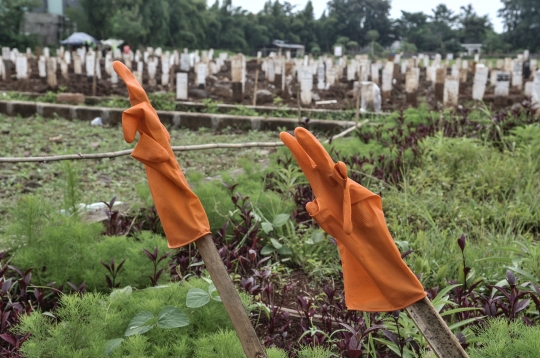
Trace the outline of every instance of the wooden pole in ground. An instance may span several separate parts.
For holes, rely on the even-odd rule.
[[[94,69],[92,85],[92,96],[96,96],[97,80],[97,69],[99,58],[98,54],[100,50],[101,45],[98,45],[96,48],[95,52],[94,65]]]
[[[219,255],[212,238],[209,234],[196,241],[196,245],[215,285],[242,345],[247,358],[266,358],[266,354],[246,313],[239,296],[231,280]]]
[[[256,106],[257,98],[257,90],[258,86],[259,70],[260,62],[260,58],[258,55],[257,62],[257,66],[256,70],[254,87],[253,96],[253,106]]]
[[[297,90],[297,99],[298,117],[298,121],[301,122],[301,108],[300,91],[300,85],[298,85]]]
[[[355,122],[355,126],[358,127],[359,121],[360,104],[360,100],[361,84],[360,79],[358,82],[356,96],[356,103]]]
[[[437,357],[442,358],[468,358],[467,354],[460,344],[457,339],[436,310],[429,299],[426,297],[421,300],[405,308],[409,315],[428,342],[430,347]]]

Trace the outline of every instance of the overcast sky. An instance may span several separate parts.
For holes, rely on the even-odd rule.
[[[501,0],[442,0],[438,1],[414,0],[391,0],[391,18],[399,18],[402,10],[410,12],[420,12],[431,13],[431,9],[440,3],[444,3],[451,9],[458,12],[460,7],[471,3],[478,14],[483,15],[488,14],[496,32],[503,32],[503,25],[501,21],[497,16],[497,12],[502,6]],[[241,7],[252,12],[257,12],[262,9],[266,0],[232,0],[233,5]],[[328,0],[311,0],[315,9],[315,14],[317,18],[322,14],[326,7]],[[304,8],[308,0],[289,0],[290,3],[297,5],[300,9]]]

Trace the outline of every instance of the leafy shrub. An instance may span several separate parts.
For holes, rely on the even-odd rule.
[[[174,92],[167,92],[165,93],[150,93],[148,96],[151,103],[154,109],[158,110],[169,111],[173,111],[176,109],[175,96]]]
[[[469,356],[472,358],[508,358],[512,357],[529,358],[537,358],[540,351],[540,326],[527,327],[522,321],[510,321],[501,318],[489,320],[485,328],[478,330],[478,335],[476,341],[476,347],[469,350]]]
[[[146,249],[152,252],[156,246],[161,254],[168,251],[166,240],[161,236],[145,232],[140,233],[137,237],[113,236],[101,236],[103,228],[101,223],[91,224],[84,223],[72,218],[55,215],[39,228],[31,229],[23,226],[24,221],[14,223],[15,228],[11,229],[13,240],[19,246],[14,252],[12,260],[13,264],[23,269],[34,268],[34,277],[38,283],[43,285],[53,281],[59,285],[72,282],[78,285],[85,282],[89,290],[105,291],[108,287],[105,277],[108,272],[100,262],[109,262],[113,257],[117,263],[126,260],[116,279],[116,283],[129,284],[135,287],[147,287],[151,283],[148,277],[153,272],[153,265],[142,250]],[[31,222],[36,203],[34,199],[28,199],[21,204],[27,209],[26,222]],[[167,261],[162,261],[157,268],[160,269],[167,266]]]
[[[126,337],[116,349],[112,350],[111,357],[210,357],[204,353],[216,349],[229,349],[233,352],[242,352],[235,334],[225,330],[233,328],[222,304],[213,300],[204,306],[196,309],[191,309],[186,306],[186,297],[189,290],[194,287],[207,290],[208,284],[204,280],[194,280],[188,282],[135,291],[131,294],[126,290],[114,291],[109,297],[99,293],[88,293],[81,296],[75,295],[63,295],[58,309],[52,313],[34,312],[22,319],[17,331],[22,334],[31,333],[30,337],[22,347],[21,351],[27,358],[38,357],[102,357],[113,339],[118,339],[123,337],[129,322],[140,312],[149,311],[156,316],[164,307],[171,306],[179,308],[189,316],[189,325],[182,328],[151,330],[143,334]],[[245,306],[250,300],[241,295]],[[238,357],[242,355],[230,355],[230,357]]]

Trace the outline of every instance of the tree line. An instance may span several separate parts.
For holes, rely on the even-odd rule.
[[[65,9],[66,16],[77,25],[78,31],[86,32],[99,39],[121,38],[134,47],[148,46],[228,49],[245,53],[253,53],[264,44],[268,44],[277,39],[303,44],[312,53],[331,52],[336,43],[351,51],[366,48],[380,53],[396,41],[400,41],[400,49],[409,52],[425,52],[454,53],[461,50],[460,43],[484,43],[484,52],[499,53],[527,49],[534,51],[540,50],[540,37],[536,31],[540,26],[540,0],[502,0],[503,7],[498,11],[506,30],[501,34],[496,33],[488,16],[477,14],[472,5],[463,6],[457,14],[441,3],[427,12],[403,12],[399,19],[389,18],[391,6],[390,0],[330,0],[323,15],[316,18],[311,0],[301,9],[286,1],[268,0],[261,11],[255,14],[233,5],[231,0],[215,1],[211,6],[204,0],[79,0],[79,6]],[[20,44],[30,40],[20,33],[22,14],[38,0],[0,0],[0,19],[4,26],[0,30],[0,41],[5,45],[12,43]]]

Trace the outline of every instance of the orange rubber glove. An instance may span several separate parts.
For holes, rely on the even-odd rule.
[[[119,61],[115,61],[112,66],[116,72],[123,80],[127,86],[132,107],[124,112],[122,118],[122,124],[124,137],[127,143],[133,143],[138,130],[140,136],[139,140],[131,156],[144,164],[146,171],[149,185],[154,202],[168,241],[169,248],[177,248],[188,244],[211,232],[207,216],[199,199],[191,190],[176,159],[170,145],[170,135],[159,119],[144,90],[136,80],[130,70]]]
[[[306,209],[315,220],[325,231],[336,239],[341,259],[343,270],[346,304],[349,309],[386,312],[401,309],[424,298],[426,294],[420,282],[404,262],[387,228],[382,208],[381,198],[359,184],[348,178],[346,165],[342,162],[334,163],[320,142],[305,128],[296,128],[294,137],[283,131],[279,137],[290,150],[310,183],[316,199],[306,205]]]

